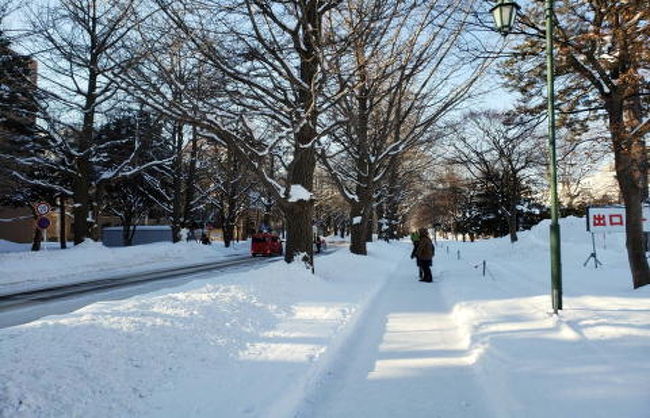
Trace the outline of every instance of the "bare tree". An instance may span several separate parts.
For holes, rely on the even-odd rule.
[[[598,168],[602,168],[602,162],[608,160],[611,149],[600,137],[599,130],[594,129],[594,136],[584,138],[573,135],[570,130],[561,129],[558,133],[558,180],[561,187],[560,192],[560,201],[568,208],[575,210],[580,206],[585,204],[590,198],[590,191],[587,185],[588,179],[595,174]]]
[[[427,185],[425,193],[418,200],[418,204],[413,207],[410,214],[411,222],[415,227],[440,225],[440,229],[445,232],[449,232],[456,236],[460,234],[464,236],[467,232],[466,228],[462,228],[468,217],[466,209],[470,206],[473,200],[473,195],[470,182],[450,166],[444,166],[442,171],[435,174]]]
[[[335,56],[330,62],[336,77],[337,91],[347,92],[332,112],[332,119],[341,121],[341,126],[329,134],[327,143],[320,156],[351,208],[352,229],[351,252],[366,255],[366,239],[370,236],[374,202],[380,186],[388,177],[395,174],[391,169],[401,155],[426,141],[432,141],[441,136],[435,126],[469,97],[473,84],[484,71],[487,61],[468,62],[461,54],[461,46],[467,42],[465,30],[469,16],[460,5],[461,1],[436,1],[408,4],[399,1],[349,0],[339,15],[330,21],[331,32],[348,39],[350,45],[343,54]]]
[[[341,1],[273,1],[251,0],[226,2],[187,0],[173,2],[155,0],[163,15],[161,24],[174,27],[182,39],[191,45],[196,57],[206,70],[227,80],[226,84],[214,89],[211,97],[190,94],[177,101],[167,89],[158,88],[155,84],[164,75],[166,66],[155,53],[161,49],[160,40],[148,38],[143,30],[138,44],[144,47],[135,53],[147,57],[147,67],[130,67],[128,77],[121,78],[142,91],[150,105],[174,118],[191,123],[199,128],[202,135],[234,151],[242,163],[257,174],[259,180],[282,208],[287,219],[287,250],[284,258],[290,263],[298,252],[308,253],[311,247],[311,227],[313,203],[311,198],[316,157],[315,148],[320,137],[318,120],[321,105],[327,101],[323,96],[323,87],[327,77],[323,67],[324,55],[321,20]],[[268,174],[266,161],[272,154],[286,157],[283,185]],[[244,134],[235,131],[234,126],[245,126]],[[210,88],[212,80],[205,80],[202,85]],[[290,152],[277,152],[281,148]],[[152,79],[152,72],[158,75]]]
[[[249,208],[252,193],[256,185],[252,174],[241,165],[236,153],[232,149],[220,147],[213,145],[206,162],[212,167],[214,173],[210,181],[215,190],[210,195],[210,201],[214,203],[223,231],[224,246],[229,247],[231,242],[235,239],[234,229],[245,210]]]
[[[511,242],[517,241],[517,208],[520,203],[526,180],[536,177],[544,162],[544,155],[540,152],[543,142],[541,136],[535,132],[537,126],[533,124],[512,124],[508,116],[491,111],[487,111],[480,113],[471,113],[465,117],[462,130],[452,137],[451,154],[447,161],[465,169],[474,180],[479,182],[499,198],[500,211],[506,216]]]
[[[389,166],[389,172],[380,187],[375,200],[375,206],[379,223],[377,231],[379,237],[387,240],[396,239],[407,230],[407,223],[409,215],[414,207],[422,202],[424,195],[428,193],[431,187],[436,187],[430,178],[435,168],[435,160],[427,146],[423,145],[407,152],[394,157]],[[434,226],[436,222],[427,222],[422,225]]]
[[[136,0],[125,0],[110,2],[95,0],[62,0],[55,4],[33,6],[31,10],[33,37],[28,45],[39,59],[42,66],[40,75],[50,103],[50,107],[57,107],[62,120],[49,124],[49,130],[57,146],[52,148],[62,151],[65,159],[71,163],[65,168],[72,177],[72,189],[74,221],[74,240],[77,245],[89,235],[89,226],[95,221],[90,212],[91,194],[95,194],[95,201],[100,200],[97,191],[100,184],[134,169],[127,160],[103,172],[97,172],[97,163],[105,157],[106,144],[98,145],[95,140],[97,118],[102,109],[110,107],[117,92],[117,86],[105,75],[119,67],[114,61],[121,62],[120,43],[131,27],[128,23],[134,10]]]

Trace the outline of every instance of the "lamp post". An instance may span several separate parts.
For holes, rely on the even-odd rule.
[[[553,42],[553,0],[545,0],[546,42],[547,90],[548,143],[550,158],[550,184],[551,214],[550,237],[551,279],[551,286],[552,306],[555,314],[562,309],[562,282],[561,255],[559,215],[559,206],[557,188],[557,159],[555,139],[554,79]],[[495,23],[496,29],[505,37],[511,30],[514,25],[517,11],[519,7],[515,2],[506,0],[498,0],[498,2],[491,10]]]

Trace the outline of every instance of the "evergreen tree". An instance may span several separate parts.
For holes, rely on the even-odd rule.
[[[17,158],[27,158],[36,150],[33,141],[35,134],[35,87],[32,82],[33,64],[29,57],[17,54],[11,48],[11,42],[0,29],[0,155],[3,161],[0,165],[0,195],[6,203],[22,204],[29,199],[19,187],[19,180],[14,174],[19,164]]]
[[[134,236],[137,226],[148,214],[153,202],[152,196],[156,194],[153,184],[147,181],[147,175],[155,175],[153,168],[136,170],[131,175],[127,174],[136,167],[142,167],[165,157],[165,152],[161,143],[161,124],[150,114],[146,112],[127,112],[102,126],[97,133],[97,143],[106,145],[104,162],[100,172],[107,173],[116,170],[124,171],[124,175],[108,182],[103,189],[103,205],[102,212],[119,218],[123,229],[123,245],[128,246],[132,245]],[[126,160],[131,165],[127,167],[120,167]]]

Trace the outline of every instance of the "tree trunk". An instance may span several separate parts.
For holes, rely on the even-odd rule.
[[[41,229],[37,226],[36,225],[34,232],[33,240],[32,244],[31,251],[38,251],[41,249],[41,245],[43,238],[43,234]]]
[[[309,256],[313,252],[312,241],[312,229],[311,225],[313,208],[312,202],[301,200],[300,201],[287,203],[284,209],[287,219],[287,245],[285,255],[285,260],[288,264],[293,261],[296,255],[301,254],[308,256],[302,260],[311,263]]]
[[[193,208],[192,206],[194,198],[194,186],[196,174],[198,151],[198,139],[197,128],[193,126],[192,131],[190,158],[187,177],[185,183],[185,201],[183,213],[186,220],[193,220]]]
[[[89,190],[90,186],[89,177],[89,164],[83,156],[77,158],[77,174],[74,178],[73,183],[73,215],[74,221],[73,225],[74,241],[75,246],[82,243],[88,235],[88,223],[87,219],[89,214]]]
[[[359,183],[356,189],[356,194],[359,201],[349,201],[350,207],[351,224],[350,228],[351,240],[350,251],[354,254],[363,255],[367,255],[367,247],[366,243],[372,241],[372,226],[373,202],[372,198],[373,194],[373,185],[367,186],[371,181],[368,177],[358,174]]]
[[[172,134],[174,139],[175,153],[173,164],[174,169],[173,180],[172,203],[171,230],[172,228],[172,242],[177,243],[180,239],[180,231],[183,226],[182,213],[182,150],[183,136],[182,132],[183,128],[182,124],[178,123],[173,126]]]
[[[66,225],[66,221],[65,204],[66,200],[62,194],[59,198],[59,224],[60,228],[59,233],[60,249],[66,249],[67,247]]]
[[[374,209],[372,203],[371,203],[367,209],[368,217],[367,215],[366,236],[366,242],[373,242],[373,234],[377,232],[377,217]]]
[[[353,254],[362,255],[367,255],[367,248],[366,244],[367,228],[368,223],[363,221],[363,206],[361,203],[351,204],[351,209],[350,213],[351,219],[351,239],[350,250]]]
[[[79,155],[76,161],[77,172],[73,182],[73,194],[74,206],[73,210],[74,222],[74,241],[75,245],[79,244],[85,240],[89,232],[87,219],[90,211],[89,203],[91,180],[91,165],[87,154],[88,150],[92,147],[94,135],[94,125],[96,100],[97,82],[98,77],[97,72],[98,57],[94,54],[91,54],[89,64],[89,74],[85,98],[82,130],[79,142]],[[91,51],[95,52],[94,37],[91,41]]]
[[[365,230],[365,239],[366,243],[372,242],[373,240],[373,230],[374,226],[372,218],[371,218],[366,221]]]
[[[609,116],[610,130],[615,153],[615,163],[617,178],[626,209],[626,244],[629,262],[633,280],[634,289],[650,284],[650,269],[645,255],[642,219],[642,202],[646,193],[647,171],[646,162],[647,158],[645,145],[642,139],[633,137],[625,132],[622,101],[614,98],[608,104],[607,108]]]
[[[294,136],[294,153],[288,177],[288,186],[299,185],[309,192],[313,192],[313,180],[316,163],[316,156],[314,146],[314,141],[317,136],[318,116],[317,96],[318,92],[311,88],[299,88],[298,101],[306,121],[297,120],[299,127]],[[285,261],[289,263],[293,261],[295,255],[300,253],[313,254],[312,220],[313,216],[313,199],[308,201],[302,200],[295,202],[284,202],[283,206],[287,223],[287,246],[285,254]],[[308,30],[303,35],[304,49],[300,55],[300,78],[306,86],[314,86],[319,75],[319,60],[321,32],[321,16],[319,8],[319,2],[314,0],[303,3],[303,9],[304,28]],[[313,257],[309,257],[309,263],[313,263]]]
[[[635,289],[645,285],[650,284],[650,271],[645,254],[643,229],[642,222],[642,209],[643,191],[634,180],[635,176],[628,157],[622,155],[616,157],[616,165],[617,177],[621,190],[625,205],[626,217],[626,246],[628,255],[628,259],[633,279],[633,286]]]
[[[228,222],[223,224],[223,234],[224,244],[226,248],[230,247],[231,242],[233,241],[234,235],[234,225],[232,222]]]
[[[133,245],[133,239],[136,229],[137,225],[131,225],[131,221],[125,221],[123,227],[122,231],[123,245],[128,247]]]
[[[250,214],[248,210],[245,215],[245,216],[241,222],[241,229],[239,235],[239,240],[244,241],[248,239],[248,228],[250,221]]]
[[[95,187],[94,200],[90,206],[90,210],[92,211],[92,222],[88,224],[88,234],[93,240],[98,242],[101,241],[101,228],[99,222],[101,212],[102,204],[104,197],[104,184],[100,183]]]
[[[508,227],[510,239],[511,243],[514,243],[518,241],[517,230],[517,210],[515,205],[511,205],[510,209],[510,213],[508,216]]]

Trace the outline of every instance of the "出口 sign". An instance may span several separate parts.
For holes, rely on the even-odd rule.
[[[587,231],[594,233],[599,232],[625,232],[625,221],[626,223],[625,207],[621,206],[607,206],[605,207],[589,207],[587,210]],[[646,232],[650,232],[650,207],[644,206],[643,209],[643,230]]]

